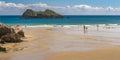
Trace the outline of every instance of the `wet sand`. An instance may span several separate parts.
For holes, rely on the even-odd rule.
[[[54,28],[47,27],[45,28],[40,28],[34,27],[36,28],[28,28],[24,29],[26,36],[27,37],[22,40],[25,40],[21,43],[16,43],[18,44],[14,46],[16,47],[10,51],[6,53],[0,53],[0,60],[120,60],[120,49],[119,45],[120,43],[119,39],[120,40],[119,36],[120,34],[118,32],[120,31],[115,31],[116,29],[107,30],[105,29],[101,29],[98,33],[95,28],[89,28],[88,33],[86,34],[84,34],[82,30],[83,30],[81,26],[81,28],[60,28],[62,27]],[[12,45],[11,43],[9,46]]]

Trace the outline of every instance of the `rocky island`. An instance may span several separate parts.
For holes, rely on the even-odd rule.
[[[22,17],[25,18],[63,18],[63,16],[53,11],[54,10],[47,9],[44,11],[38,11],[38,12],[31,9],[27,9],[23,14]]]

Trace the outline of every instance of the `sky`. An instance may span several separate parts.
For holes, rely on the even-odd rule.
[[[20,15],[27,9],[32,9],[37,11],[41,10],[44,11],[46,9],[51,9],[61,14],[66,15],[120,15],[120,0],[0,0],[0,15]]]

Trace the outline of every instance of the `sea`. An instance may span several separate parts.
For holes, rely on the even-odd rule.
[[[111,24],[120,25],[120,16],[118,15],[64,15],[64,17],[62,18],[23,18],[19,15],[0,15],[0,23],[3,23],[9,25],[35,25],[33,26],[38,25],[92,25],[103,24],[107,25]]]

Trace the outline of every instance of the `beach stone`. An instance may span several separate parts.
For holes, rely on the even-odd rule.
[[[22,42],[21,38],[24,37],[25,37],[24,32],[25,31],[21,30],[17,32],[14,31],[16,30],[11,27],[6,25],[0,24],[0,44],[11,43],[13,43]],[[7,47],[4,47],[0,46],[0,52],[6,52],[7,51]]]
[[[0,38],[4,35],[12,33],[15,33],[14,29],[6,26],[0,26]]]
[[[4,41],[0,39],[0,43],[2,44],[6,44],[5,43]]]
[[[16,33],[18,34],[22,37],[25,37],[24,32],[25,31],[21,30]]]
[[[0,52],[6,52],[6,48],[0,46]]]
[[[4,44],[5,43],[10,43],[21,42],[21,38],[24,37],[25,37],[24,32],[25,31],[20,30],[20,31],[16,33],[14,29],[10,27],[5,25],[1,25],[0,28],[0,43]]]
[[[1,40],[7,43],[10,43],[21,42],[21,36],[20,35],[15,33],[10,33],[12,34],[7,34],[1,37]]]

